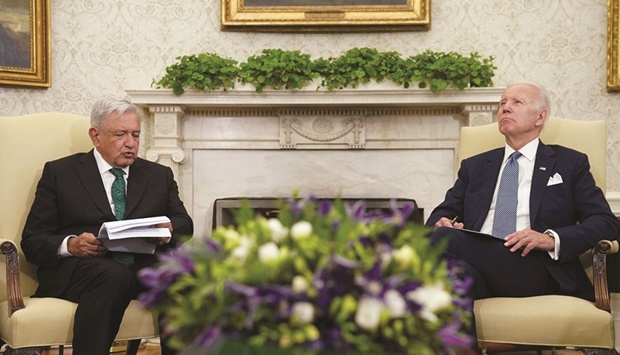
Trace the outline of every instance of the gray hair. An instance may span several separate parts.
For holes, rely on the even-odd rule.
[[[92,127],[100,129],[104,127],[106,118],[111,114],[114,113],[121,115],[128,111],[136,114],[142,120],[141,112],[137,107],[126,99],[113,96],[107,96],[97,101],[93,106],[90,117],[90,123]]]
[[[536,106],[539,111],[544,109],[547,111],[547,115],[545,121],[550,117],[551,107],[551,103],[548,91],[541,85],[535,83],[527,82],[522,82],[520,83],[513,83],[508,85],[508,87],[516,85],[527,85],[536,88],[538,93],[537,98]]]

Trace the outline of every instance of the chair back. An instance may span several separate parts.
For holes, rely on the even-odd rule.
[[[21,236],[26,219],[34,198],[36,187],[41,175],[43,166],[47,161],[54,160],[74,153],[88,151],[93,147],[88,134],[90,123],[87,117],[63,113],[41,113],[29,115],[8,117],[0,117],[0,170],[0,238],[13,240],[19,249]],[[20,248],[20,264],[22,288],[23,294],[27,296],[33,294],[38,284],[36,276],[36,266],[28,263],[25,259]],[[6,300],[6,266],[4,256],[0,260],[0,301]]]
[[[607,141],[606,124],[604,120],[590,121],[584,121],[565,119],[551,116],[546,123],[540,135],[541,141],[546,144],[557,144],[580,151],[588,156],[595,182],[604,194],[606,190],[606,163]],[[505,143],[504,137],[499,131],[496,123],[486,125],[461,128],[458,157],[459,164],[463,159],[489,150],[494,148],[503,147]]]
[[[598,187],[605,193],[606,189],[606,165],[607,137],[605,121],[600,120],[594,121],[582,121],[550,117],[546,123],[540,135],[541,141],[546,144],[557,144],[580,151],[588,156],[591,167],[591,172]],[[504,136],[499,132],[497,122],[487,125],[461,128],[458,157],[459,163],[466,158],[499,147],[503,147],[505,143]],[[593,276],[591,252],[586,252],[580,259],[591,281]]]

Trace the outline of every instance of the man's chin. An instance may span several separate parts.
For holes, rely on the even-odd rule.
[[[117,164],[122,167],[126,167],[131,165],[135,162],[136,158],[123,158],[118,161]]]

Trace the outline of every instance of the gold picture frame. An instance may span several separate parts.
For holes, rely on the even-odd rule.
[[[50,8],[50,0],[9,1],[5,0],[0,0],[0,44],[0,85],[13,85],[35,87],[51,87]]]
[[[430,30],[430,0],[221,0],[221,30],[226,31],[292,32],[356,32],[369,31],[376,32],[424,30]]]
[[[608,0],[608,26],[607,55],[607,89],[609,92],[614,91],[620,91],[620,53],[619,55],[620,47],[620,0]]]

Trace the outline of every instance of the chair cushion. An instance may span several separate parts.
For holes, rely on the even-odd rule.
[[[0,337],[12,348],[16,348],[56,345],[70,345],[73,337],[73,320],[77,304],[56,298],[24,298],[26,308],[15,312],[9,319],[8,314],[8,306],[6,301],[0,303]],[[125,313],[122,324],[116,339],[120,341],[125,340],[157,337],[158,333],[157,317],[153,314],[140,308],[139,303],[134,300],[130,304]]]
[[[613,319],[610,313],[596,308],[593,303],[574,297],[553,295],[522,298],[489,298],[475,301],[474,308],[478,340],[492,343],[525,344],[551,346],[564,346],[610,348],[614,348],[614,336]]]

